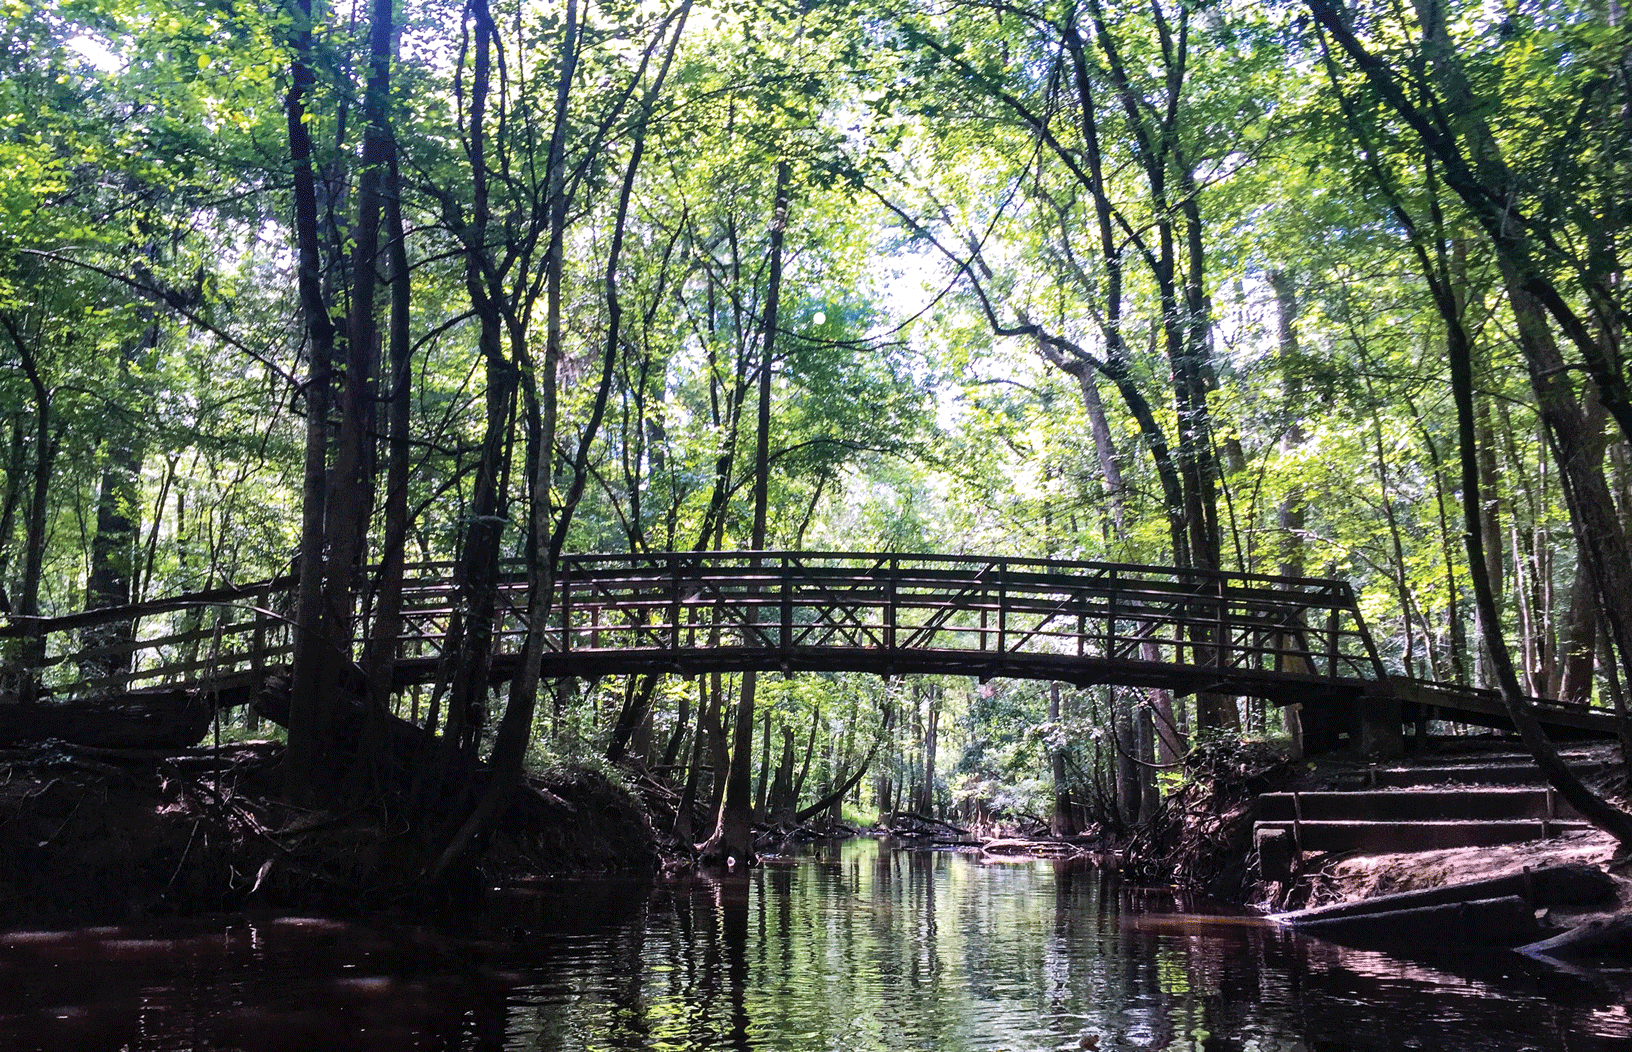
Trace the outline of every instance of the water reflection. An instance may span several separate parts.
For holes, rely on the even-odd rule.
[[[1347,949],[1270,929],[1254,918],[1181,913],[1165,893],[1123,888],[1106,872],[1059,863],[984,865],[964,854],[892,851],[865,843],[825,846],[810,856],[728,876],[657,884],[602,880],[556,881],[506,891],[475,923],[456,930],[265,917],[135,928],[0,934],[0,1049],[258,1050],[263,1049],[606,1050],[1071,1050],[1098,1036],[1100,1050],[1235,1050],[1241,1052],[1414,1049],[1596,1052],[1632,1044],[1625,982],[1552,970],[1497,952],[1423,960]]]

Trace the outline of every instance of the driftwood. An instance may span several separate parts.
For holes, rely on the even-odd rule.
[[[986,854],[1002,857],[1062,858],[1074,857],[1084,852],[1078,845],[1066,841],[1023,838],[999,838],[980,842],[981,849]]]
[[[1355,902],[1338,904],[1274,915],[1270,919],[1287,927],[1305,928],[1328,918],[1390,912],[1423,907],[1511,896],[1518,896],[1531,907],[1590,905],[1606,901],[1616,894],[1615,880],[1595,867],[1577,863],[1524,871],[1500,877],[1376,897]]]
[[[208,730],[215,706],[194,691],[168,689],[129,694],[113,701],[0,705],[0,746],[54,740],[112,749],[153,749],[186,748],[197,744]]]
[[[1545,957],[1566,960],[1601,959],[1632,960],[1632,915],[1622,914],[1607,918],[1595,918],[1554,937],[1519,947],[1519,952],[1535,957]]]
[[[1541,931],[1532,907],[1518,895],[1355,914],[1334,914],[1296,924],[1297,930],[1341,943],[1359,946],[1447,945],[1512,947],[1532,938]]]
[[[1617,889],[1612,878],[1594,867],[1573,863],[1499,877],[1271,916],[1276,923],[1338,942],[1368,946],[1435,943],[1486,946],[1517,946],[1541,933],[1533,911],[1540,906],[1590,905],[1612,897]]]

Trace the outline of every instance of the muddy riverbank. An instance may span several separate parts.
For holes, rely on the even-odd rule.
[[[252,742],[169,752],[96,748],[55,743],[0,752],[0,926],[47,923],[107,923],[259,908],[308,910],[343,916],[388,910],[414,886],[414,849],[402,820],[384,800],[336,811],[305,810],[288,804],[277,790],[278,743]],[[604,777],[582,770],[562,770],[532,781],[524,806],[514,807],[452,895],[522,876],[566,872],[650,871],[656,862],[655,838],[639,800]]]

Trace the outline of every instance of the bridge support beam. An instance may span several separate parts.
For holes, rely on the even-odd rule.
[[[1403,702],[1393,697],[1368,696],[1362,697],[1359,707],[1359,733],[1358,750],[1362,755],[1390,759],[1403,757],[1405,749]]]
[[[1300,713],[1304,752],[1310,755],[1328,752],[1347,752],[1360,756],[1396,760],[1404,755],[1406,743],[1404,729],[1405,707],[1400,699],[1390,696],[1363,695],[1352,699],[1324,698],[1305,702]]]

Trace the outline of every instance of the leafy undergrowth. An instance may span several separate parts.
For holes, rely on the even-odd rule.
[[[282,801],[276,773],[282,747],[274,742],[248,742],[171,754],[58,745],[0,751],[0,924],[101,923],[252,908],[297,909],[344,915],[397,908],[416,909],[457,903],[483,886],[524,875],[650,867],[654,856],[651,829],[638,802],[601,775],[565,769],[519,794],[475,866],[432,894],[420,878],[426,849],[389,801],[379,799],[343,810],[303,810]]]
[[[1123,849],[1123,873],[1137,883],[1174,887],[1230,902],[1246,902],[1255,884],[1251,863],[1255,797],[1292,781],[1296,774],[1294,764],[1268,743],[1215,737],[1197,745],[1185,759],[1185,780],[1178,790],[1168,795],[1152,819],[1137,829]]]

